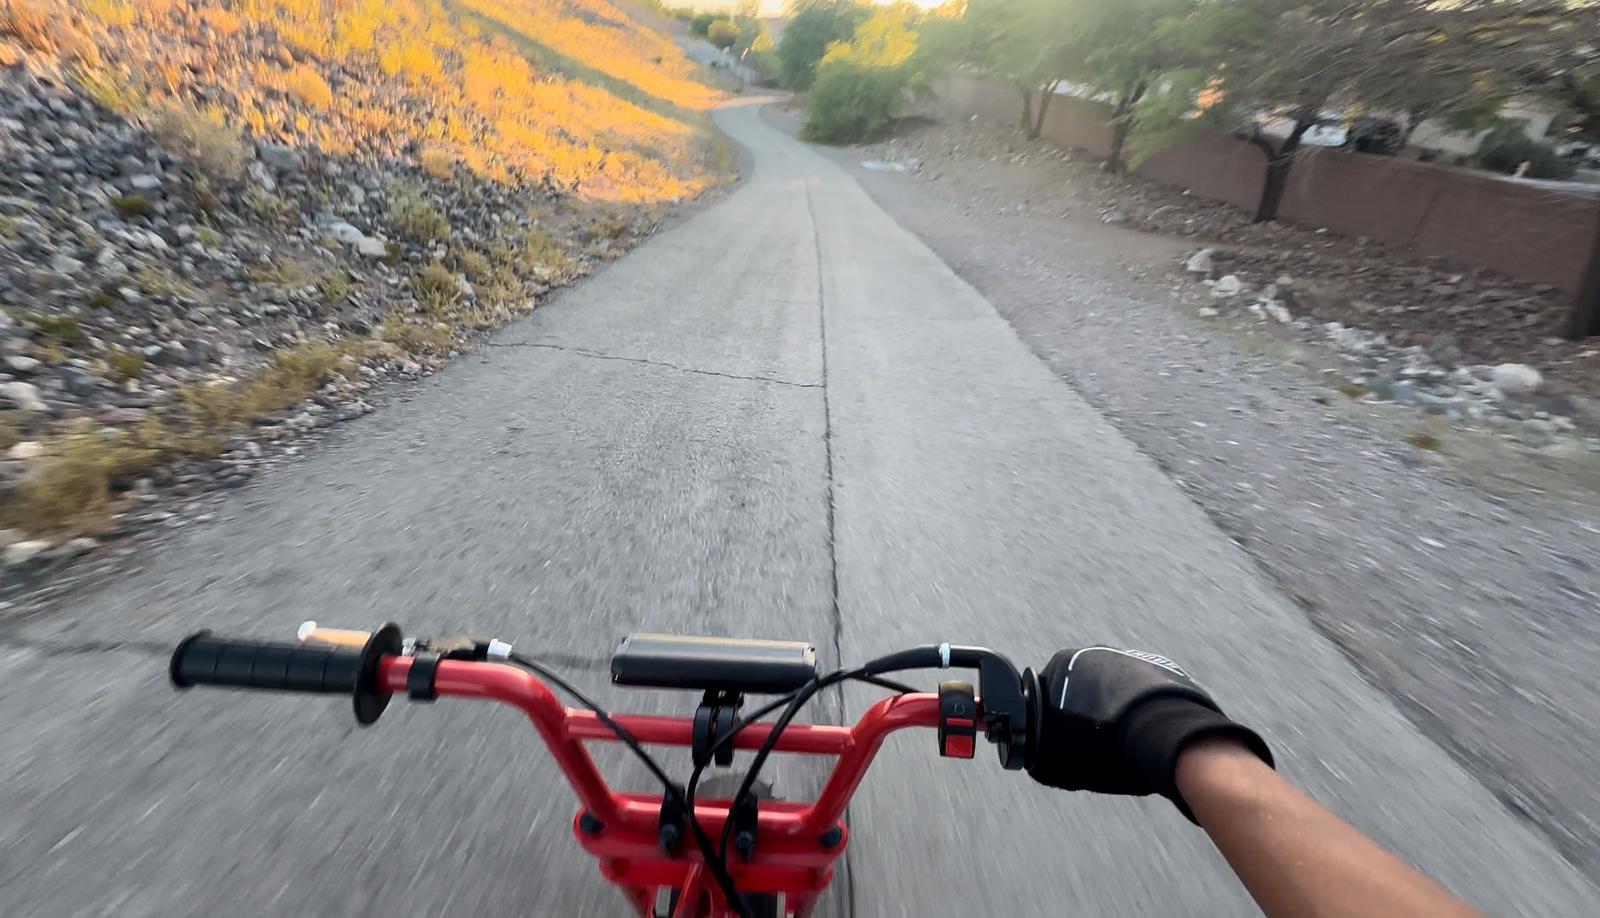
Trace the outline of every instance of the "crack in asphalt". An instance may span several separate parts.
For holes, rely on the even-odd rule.
[[[838,667],[843,667],[842,636],[843,626],[840,596],[836,534],[836,500],[832,422],[828,384],[829,376],[826,311],[821,237],[810,187],[808,182],[804,189],[808,215],[812,224],[814,249],[817,266],[817,301],[821,372],[821,386],[823,398],[826,498],[826,525],[834,651]],[[848,846],[842,856],[844,896],[843,910],[848,917],[857,914],[856,888],[850,850]],[[834,698],[837,706],[836,723],[843,724],[845,715],[844,688],[841,682],[836,688]],[[846,830],[850,829],[850,812],[847,804],[842,817]]]
[[[538,342],[494,342],[484,344],[485,347],[512,348],[522,347],[555,350],[595,359],[633,363],[669,369],[685,373],[746,381],[765,382],[793,388],[815,389],[824,388],[826,383],[807,383],[766,376],[737,374],[679,365],[670,362],[638,357],[608,354],[580,347]]]

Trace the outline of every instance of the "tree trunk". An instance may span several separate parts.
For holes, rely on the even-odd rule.
[[[1268,160],[1264,184],[1253,222],[1268,222],[1276,219],[1298,147],[1304,134],[1313,126],[1314,122],[1301,120],[1296,123],[1288,138],[1275,147],[1258,132],[1250,141],[1267,154]]]
[[[1059,81],[1051,81],[1041,88],[1037,110],[1028,139],[1036,139],[1041,135],[1047,112],[1054,95],[1054,89]]]
[[[1144,82],[1140,80],[1121,94],[1113,110],[1112,129],[1108,159],[1109,168],[1113,174],[1124,174],[1128,169],[1123,155],[1126,142],[1131,129],[1131,113],[1133,108],[1142,98],[1146,90]]]
[[[1034,119],[1032,115],[1032,88],[1025,86],[1019,86],[1018,88],[1022,96],[1022,115],[1021,128],[1028,140],[1034,139],[1037,135],[1034,131]]]
[[[1600,334],[1600,220],[1597,220],[1595,236],[1587,269],[1570,314],[1566,336],[1575,340]]]
[[[1119,118],[1113,121],[1108,160],[1110,171],[1114,174],[1124,174],[1127,170],[1123,153],[1130,127],[1126,119]]]

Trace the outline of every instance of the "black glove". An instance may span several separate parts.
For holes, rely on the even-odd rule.
[[[1238,739],[1270,766],[1273,762],[1269,748],[1255,732],[1230,720],[1186,672],[1164,656],[1138,651],[1093,647],[1057,652],[1038,676],[1041,694],[1038,745],[1027,771],[1039,783],[1062,789],[1137,796],[1160,794],[1173,801],[1187,818],[1194,819],[1175,787],[1175,770],[1179,754],[1188,743],[1203,736],[1229,736]]]

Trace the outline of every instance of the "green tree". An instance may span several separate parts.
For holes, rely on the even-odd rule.
[[[1083,43],[1078,15],[1093,4],[1093,0],[969,0],[963,14],[954,20],[931,16],[922,33],[929,49],[924,55],[930,62],[961,63],[1016,88],[1022,99],[1021,128],[1030,139],[1039,136],[1057,85],[1065,79],[1087,79],[1088,47]]]
[[[688,22],[688,31],[693,37],[707,38],[711,24],[722,18],[719,14],[712,12],[700,12],[692,15]]]
[[[871,138],[897,116],[909,87],[917,75],[913,60],[917,50],[917,23],[921,14],[910,4],[902,3],[880,9],[857,28],[851,41],[833,43],[820,62],[808,103],[807,120],[802,130],[806,139],[830,143],[857,142]]]
[[[720,49],[726,50],[732,48],[741,39],[741,29],[730,19],[716,19],[709,25],[706,38],[709,42]]]
[[[783,84],[794,90],[809,90],[816,77],[817,67],[831,44],[849,41],[858,25],[871,15],[869,9],[850,0],[798,0],[791,8],[791,19],[784,29],[776,50]]]
[[[1063,19],[1069,26],[1074,53],[1082,55],[1083,66],[1077,79],[1111,97],[1112,133],[1107,164],[1114,173],[1126,172],[1125,148],[1132,127],[1134,109],[1163,75],[1189,63],[1190,48],[1182,39],[1182,24],[1195,7],[1195,0],[1119,0],[1109,3],[1092,0],[1069,0],[1070,10],[1063,11]]]
[[[1132,119],[1147,135],[1141,146],[1146,152],[1181,135],[1185,129],[1210,123],[1235,133],[1260,151],[1268,164],[1255,220],[1275,220],[1292,167],[1306,135],[1313,127],[1340,119],[1342,111],[1403,114],[1416,111],[1437,117],[1483,110],[1488,99],[1526,85],[1526,73],[1544,43],[1543,33],[1572,14],[1568,0],[1259,0],[1202,0],[1189,15],[1166,21],[1158,32],[1177,58],[1211,63],[1170,73],[1171,89],[1145,101]]]
[[[743,56],[765,40],[765,45],[770,47],[771,42],[764,23],[754,15],[739,13],[730,20],[738,30],[738,37],[729,48],[735,55]]]

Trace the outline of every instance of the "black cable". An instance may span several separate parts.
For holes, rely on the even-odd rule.
[[[904,670],[942,667],[946,661],[939,647],[928,645],[879,657],[853,670],[838,670],[811,682],[791,694],[789,704],[757,752],[735,794],[731,804],[736,805],[752,788],[761,768],[775,746],[780,735],[807,700],[825,688],[842,681],[855,680],[898,687],[898,683],[881,678],[881,674]],[[726,820],[719,840],[718,855],[725,862],[733,824],[731,817]]]
[[[700,761],[696,762],[687,785],[686,794],[692,819],[693,807],[699,783],[705,769],[713,760],[714,753],[725,745],[731,745],[735,737],[746,728],[779,708],[791,703],[803,690],[795,690],[757,709],[740,720],[725,734],[718,737]],[[830,680],[839,681],[846,679],[860,681],[903,694],[915,693],[918,689],[903,683],[850,671],[838,670],[816,681]],[[718,854],[725,859],[725,842]],[[774,733],[781,733],[783,728],[775,726]],[[744,795],[740,794],[734,798],[734,802]],[[731,824],[731,818],[725,826]]]
[[[758,750],[732,799],[735,806],[750,792],[761,768],[783,732],[803,705],[821,689],[838,681],[836,673],[822,679],[816,679],[796,691]],[[733,831],[733,819],[725,820],[717,849],[719,857],[726,859],[728,845]]]
[[[803,687],[779,698],[742,719],[727,734],[718,737],[701,762],[697,762],[686,790],[680,790],[631,733],[608,714],[605,710],[566,680],[544,665],[512,652],[508,660],[533,672],[554,684],[595,715],[645,766],[663,785],[665,793],[685,809],[698,848],[728,904],[743,918],[749,918],[750,913],[727,867],[726,850],[733,823],[731,810],[724,824],[720,845],[714,846],[695,815],[694,796],[699,779],[715,751],[753,723],[780,707],[790,705],[760,747],[734,798],[735,803],[748,793],[781,734],[806,701],[822,689],[846,680],[860,681],[902,693],[914,693],[916,688],[883,678],[876,673],[917,667],[899,664],[911,662],[900,655],[881,658],[855,670],[839,670],[813,680]]]
[[[541,664],[515,653],[510,653],[508,660],[531,671],[557,686],[594,714],[645,766],[662,783],[666,794],[685,808],[701,854],[728,903],[742,918],[753,918],[739,891],[727,867],[726,858],[720,855],[694,817],[691,801],[671,780],[632,734],[609,715],[606,711],[559,675]]]

